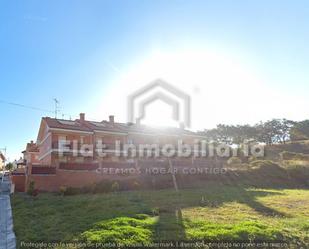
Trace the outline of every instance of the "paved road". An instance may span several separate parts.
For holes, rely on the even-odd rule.
[[[0,180],[0,249],[15,249],[16,247],[16,242],[15,235],[13,229],[13,224],[12,213],[9,194],[10,192],[10,183],[8,178],[4,178],[6,179],[4,181]]]

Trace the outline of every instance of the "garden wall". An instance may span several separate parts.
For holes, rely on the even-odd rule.
[[[159,181],[162,185],[166,185],[167,177],[168,178],[172,177],[170,173],[166,173],[162,176],[159,172],[145,174],[146,169],[150,169],[159,168],[168,170],[169,168],[168,162],[152,161],[144,161],[139,162],[138,166],[134,163],[106,162],[100,167],[96,164],[90,166],[85,164],[79,165],[68,164],[66,165],[62,164],[57,168],[52,169],[52,167],[37,167],[33,166],[31,172],[33,173],[28,175],[27,180],[27,187],[31,181],[35,181],[35,188],[41,191],[46,191],[50,192],[59,191],[60,187],[65,187],[82,188],[97,183],[103,182],[104,180],[109,181],[128,181],[132,183],[136,180],[140,182],[153,181],[158,183],[153,183],[153,185],[159,185]],[[184,162],[175,160],[172,165],[178,168],[195,166],[202,167],[206,167],[210,165],[214,166],[214,163],[197,162],[193,166],[190,161]],[[157,177],[152,177],[151,175],[155,175]],[[44,171],[43,168],[49,169]]]
[[[15,174],[17,175],[13,175],[11,176],[11,180],[15,185],[15,191],[18,192],[25,192],[26,182],[26,178],[25,174]]]

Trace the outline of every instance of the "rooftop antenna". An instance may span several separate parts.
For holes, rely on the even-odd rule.
[[[55,103],[55,109],[54,114],[55,112],[55,118],[57,118],[57,115],[59,111],[59,101],[55,98],[53,99]]]

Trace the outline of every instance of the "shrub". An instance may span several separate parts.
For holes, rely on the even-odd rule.
[[[274,162],[270,160],[255,160],[257,161],[252,161],[250,164],[251,167],[256,168],[268,168],[268,169],[272,168],[276,168],[280,167]]]
[[[160,213],[160,208],[158,207],[154,207],[151,211],[153,216],[158,216]]]
[[[35,197],[39,194],[39,190],[38,189],[34,189],[32,193],[32,196]]]
[[[30,181],[27,192],[29,195],[33,195],[35,188],[35,182],[34,181]]]
[[[236,157],[232,157],[228,159],[227,164],[230,165],[237,164],[241,164],[242,162],[242,160],[240,158]]]
[[[134,181],[132,185],[134,186],[132,186],[134,190],[136,190],[140,188],[140,183],[138,181]]]
[[[59,190],[60,194],[60,195],[64,196],[66,191],[67,191],[67,187],[65,186],[60,186]]]
[[[111,189],[114,193],[115,192],[119,191],[120,187],[118,182],[114,182],[111,187]]]
[[[309,156],[308,154],[298,153],[291,152],[285,151],[284,151],[280,153],[280,156],[282,160],[294,160],[305,161],[309,161]]]
[[[288,165],[287,164],[286,169],[290,177],[296,180],[297,180],[297,182],[301,183],[307,186],[309,186],[309,167],[301,165]]]
[[[125,178],[118,181],[112,181],[106,179],[99,182],[88,185],[80,188],[60,186],[59,191],[60,195],[73,195],[91,193],[107,193],[120,191],[124,191],[144,189],[144,190],[149,189],[164,189],[173,187],[173,183],[171,175],[163,175],[159,176],[159,175],[154,176],[150,175],[144,175],[140,178]]]
[[[255,157],[255,156],[251,156],[248,158],[248,162],[251,162],[259,160]]]

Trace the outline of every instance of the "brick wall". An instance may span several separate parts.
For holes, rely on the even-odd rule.
[[[91,184],[99,182],[106,180],[110,180],[114,181],[123,179],[128,178],[134,178],[136,177],[135,173],[125,174],[108,173],[104,173],[104,169],[132,169],[135,167],[135,163],[113,162],[106,162],[101,164],[103,170],[95,170],[96,167],[89,167],[89,171],[86,167],[81,167],[81,165],[87,166],[87,164],[76,165],[70,164],[65,165],[64,163],[61,167],[57,168],[55,174],[29,174],[27,178],[27,187],[31,181],[35,181],[35,188],[41,191],[49,191],[47,192],[59,191],[60,187],[62,186],[79,188],[91,185]],[[191,160],[173,160],[173,166],[178,168],[194,166],[204,167],[208,168],[213,166],[220,167],[220,163],[216,163],[212,160],[205,160],[204,162],[200,161],[196,164],[192,164]],[[162,162],[154,160],[146,160],[138,162],[138,167],[144,168],[161,167],[167,168],[168,166],[167,161]],[[32,166],[28,172],[32,172],[36,166]],[[90,164],[96,166],[98,164]],[[51,167],[46,167],[47,169]]]
[[[15,191],[18,192],[25,192],[26,181],[26,177],[25,174],[19,174],[17,175],[12,175],[11,178],[12,183],[15,184]]]
[[[109,175],[105,175],[98,173],[95,171],[88,171],[66,170],[62,170],[58,169],[55,175],[32,175],[28,177],[28,182],[33,181],[35,182],[35,188],[41,191],[53,192],[58,191],[61,186],[73,187],[78,188],[91,185],[91,184],[105,180],[119,180],[126,176]]]

